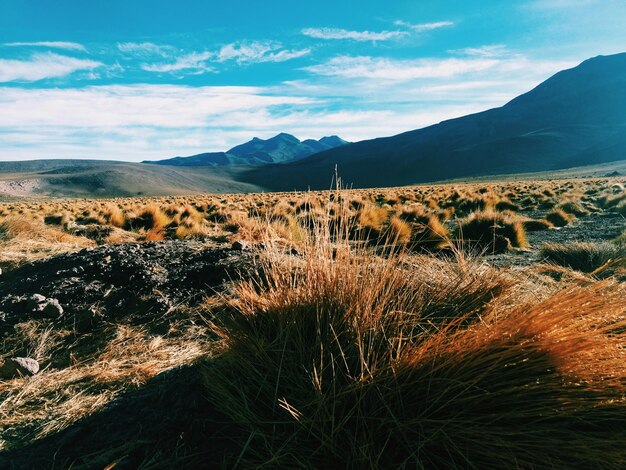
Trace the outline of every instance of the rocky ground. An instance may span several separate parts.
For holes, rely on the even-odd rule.
[[[71,321],[78,330],[88,329],[98,322],[118,320],[129,312],[135,312],[137,321],[144,321],[139,316],[148,312],[151,318],[164,317],[181,305],[194,306],[209,294],[220,290],[225,282],[254,269],[254,256],[250,250],[213,248],[199,241],[166,241],[135,244],[119,244],[102,246],[27,264],[4,273],[0,286],[0,328],[5,330],[28,316],[58,318]],[[159,321],[149,326],[158,329]]]
[[[6,271],[0,278],[0,340],[3,356],[10,350],[11,355],[0,362],[0,468],[50,468],[50,455],[57,455],[57,468],[67,468],[80,458],[103,448],[124,447],[140,433],[145,440],[114,468],[135,468],[145,460],[144,448],[154,448],[155,440],[163,437],[161,426],[170,427],[174,437],[191,432],[196,425],[207,426],[206,419],[200,425],[194,421],[198,415],[219,417],[219,413],[203,399],[194,357],[204,355],[190,331],[198,317],[189,313],[208,298],[226,292],[231,281],[256,272],[257,251],[241,244],[234,244],[232,248],[220,248],[198,241],[167,241],[102,246],[31,263]],[[30,438],[34,444],[23,447],[24,435],[34,436],[41,431],[42,423],[62,419],[64,402],[88,403],[93,395],[95,403],[113,394],[118,398],[65,430],[43,439]],[[8,401],[4,402],[13,387],[23,388],[25,395],[33,388],[33,396],[21,406],[46,409],[46,387],[66,395],[50,399],[51,407],[44,414],[25,421],[7,414]],[[50,331],[59,343],[50,354],[39,357],[27,343],[21,350],[22,333],[32,324],[38,325],[36,336],[43,337]],[[133,359],[132,340],[127,347],[123,341],[110,360],[105,357],[121,331],[131,331],[140,342],[139,348],[146,351],[145,359]],[[124,379],[150,368],[149,379],[138,388],[131,383],[122,385]],[[85,459],[78,468],[104,468],[109,462]],[[223,452],[225,428],[220,423],[217,451]],[[186,365],[172,370],[168,363]],[[156,365],[149,365],[151,355],[156,357]],[[106,370],[114,368],[112,360],[119,364],[116,371]],[[177,446],[175,442],[168,442],[167,447]],[[166,357],[181,354],[181,359]]]

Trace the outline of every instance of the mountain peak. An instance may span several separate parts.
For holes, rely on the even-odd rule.
[[[282,163],[301,159],[322,151],[331,149],[347,143],[338,136],[324,137],[318,141],[311,139],[302,142],[296,137],[283,131],[273,137],[266,139],[254,137],[248,142],[238,145],[225,152],[204,153],[189,157],[178,157],[149,163],[155,163],[164,165],[189,166],[213,165],[217,166],[230,165],[257,165],[271,163]]]
[[[319,142],[330,147],[334,147],[347,144],[349,143],[336,135],[333,135],[329,136],[325,136],[320,139],[319,138]]]
[[[249,171],[245,178],[247,182],[261,184],[271,190],[322,189],[328,188],[328,179],[338,164],[343,180],[357,187],[394,186],[472,176],[545,171],[611,162],[626,159],[626,52],[613,55],[593,57],[572,68],[557,73],[531,90],[501,107],[444,121],[440,123],[389,137],[367,140],[327,150],[293,165],[277,165]]]

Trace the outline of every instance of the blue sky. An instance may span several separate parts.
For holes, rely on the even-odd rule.
[[[0,0],[0,161],[42,158],[93,158],[137,161],[228,149],[255,136],[266,138],[285,131],[303,139],[335,134],[352,141],[394,134],[503,104],[557,72],[587,58],[626,51],[626,0],[426,1],[267,1],[57,0]]]

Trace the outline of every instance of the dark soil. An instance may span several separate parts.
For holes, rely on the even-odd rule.
[[[224,289],[227,282],[256,269],[254,252],[210,247],[198,241],[167,241],[136,244],[118,244],[89,249],[27,264],[3,274],[0,284],[0,332],[26,320],[29,315],[45,315],[45,312],[35,312],[29,309],[29,298],[36,294],[58,300],[64,311],[59,321],[70,324],[77,330],[92,328],[98,322],[117,321],[132,314],[132,320],[152,328],[159,328],[159,318],[165,317],[181,306],[194,307],[206,297]],[[152,322],[146,322],[146,315],[150,316]]]

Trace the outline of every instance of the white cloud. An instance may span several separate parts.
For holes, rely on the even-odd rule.
[[[4,46],[17,47],[40,47],[60,49],[82,51],[86,51],[85,47],[78,43],[73,42],[57,41],[41,41],[39,42],[17,42],[5,43]]]
[[[252,42],[240,42],[228,44],[222,47],[217,54],[217,62],[224,62],[233,60],[241,64],[259,63],[268,62],[282,62],[304,56],[310,53],[310,49],[290,50],[284,49],[281,43],[268,41],[254,41]]]
[[[96,61],[79,59],[52,53],[33,54],[29,60],[5,59],[0,59],[0,82],[23,81],[35,81],[50,78],[57,78],[66,76],[74,72],[84,70],[91,70],[104,65]]]
[[[395,25],[409,28],[416,32],[424,32],[446,27],[454,26],[454,22],[449,21],[445,21],[426,23],[414,24],[400,20],[394,22]]]
[[[315,67],[306,78],[269,87],[198,87],[167,85],[92,86],[79,89],[39,89],[8,87],[0,88],[0,160],[61,157],[80,157],[134,160],[153,159],[227,149],[254,136],[265,138],[283,131],[304,138],[335,134],[352,141],[394,134],[503,104],[521,93],[529,90],[555,72],[575,64],[567,61],[536,60],[512,53],[502,57],[484,58],[479,55],[456,58],[439,58],[400,60],[381,57],[337,57]],[[281,49],[270,49],[247,54],[248,60],[280,53]],[[239,55],[226,50],[223,61],[237,61]]]
[[[191,154],[211,150],[224,150],[261,131],[286,129],[291,121],[286,117],[296,109],[315,105],[317,100],[305,97],[274,94],[265,88],[249,87],[194,87],[167,85],[131,85],[125,86],[93,86],[80,89],[28,89],[8,87],[0,88],[0,133],[3,143],[0,147],[0,159],[53,157],[57,156],[120,159],[139,159]]]
[[[220,120],[226,113],[289,104],[298,105],[312,103],[311,99],[300,97],[268,94],[265,89],[253,87],[194,87],[170,85],[113,85],[109,86],[93,86],[80,89],[40,89],[0,88],[0,128],[15,127],[63,126],[84,128],[142,126],[169,128],[184,128],[204,125],[210,120]]]
[[[493,45],[488,45],[477,47],[470,47],[461,49],[449,50],[450,53],[470,56],[481,57],[500,57],[506,55],[512,55],[508,49],[505,45],[499,44]]]
[[[347,39],[357,41],[384,41],[404,36],[409,33],[402,31],[384,31],[380,32],[360,31],[353,31],[335,28],[307,28],[302,30],[302,34],[313,38],[329,40],[336,40]]]
[[[215,69],[207,64],[207,62],[214,54],[210,52],[206,51],[204,52],[195,52],[178,57],[175,61],[167,63],[149,64],[142,64],[142,69],[151,72],[167,72],[190,71],[193,73],[198,74],[215,71]]]
[[[347,78],[357,78],[378,79],[396,81],[403,81],[424,78],[444,78],[471,72],[485,71],[497,65],[498,61],[490,59],[459,59],[455,58],[402,60],[379,57],[359,56],[337,56],[322,64],[303,68],[312,73],[325,76],[335,76]]]
[[[164,57],[169,57],[177,52],[177,47],[166,45],[159,45],[149,42],[136,43],[130,42],[116,44],[118,48],[121,52],[143,57],[152,56],[156,55]]]

